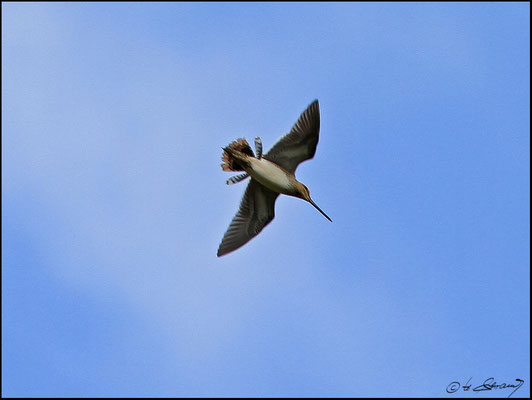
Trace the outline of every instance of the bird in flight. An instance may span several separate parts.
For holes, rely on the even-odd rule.
[[[237,139],[223,149],[222,166],[223,171],[246,171],[225,181],[229,185],[242,181],[247,178],[251,177],[238,210],[223,238],[217,253],[219,257],[238,249],[258,234],[274,217],[274,205],[279,194],[285,194],[303,199],[311,204],[332,223],[332,221],[314,202],[311,198],[307,187],[296,179],[294,174],[298,165],[302,162],[313,158],[319,138],[320,120],[318,100],[314,100],[301,115],[288,134],[281,138],[266,154],[262,155],[262,142],[259,137],[255,138],[256,157],[246,139]]]

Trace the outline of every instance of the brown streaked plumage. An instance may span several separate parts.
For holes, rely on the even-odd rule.
[[[280,193],[301,198],[309,202],[330,221],[332,220],[311,200],[308,188],[296,179],[294,174],[297,167],[301,162],[313,158],[319,138],[320,118],[318,101],[314,100],[301,115],[289,133],[282,137],[267,153],[262,156],[262,143],[259,137],[255,139],[257,157],[255,157],[251,148],[245,139],[238,139],[224,148],[222,170],[227,171],[246,171],[244,173],[229,179],[226,183],[231,185],[251,176],[251,180],[247,187],[238,210],[223,238],[217,253],[218,257],[238,249],[258,234],[274,217],[274,203]]]

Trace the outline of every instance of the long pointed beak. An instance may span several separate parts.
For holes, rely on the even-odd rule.
[[[309,198],[308,200],[309,202],[310,203],[324,216],[331,222],[333,221],[321,210],[313,200]]]

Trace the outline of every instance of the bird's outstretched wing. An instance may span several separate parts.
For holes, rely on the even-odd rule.
[[[217,255],[219,257],[235,250],[242,246],[255,236],[269,223],[274,219],[274,207],[275,201],[279,194],[270,190],[252,178],[247,187],[238,211],[231,223],[223,238],[218,250]]]
[[[292,128],[289,133],[282,137],[263,157],[268,160],[273,162],[290,172],[294,173],[298,165],[304,161],[313,158],[319,138],[320,120],[318,100],[314,100],[300,116],[298,120]]]

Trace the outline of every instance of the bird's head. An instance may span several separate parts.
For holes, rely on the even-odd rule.
[[[296,196],[303,199],[311,204],[324,216],[331,222],[333,221],[317,206],[317,205],[311,198],[310,196],[309,189],[303,184],[299,182],[298,183],[297,188],[297,192]]]

